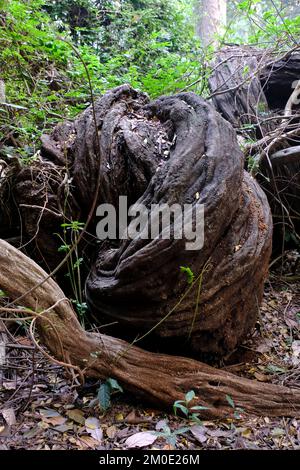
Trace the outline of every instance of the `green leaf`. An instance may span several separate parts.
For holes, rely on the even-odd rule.
[[[202,421],[198,418],[199,414],[197,413],[193,413],[190,417],[191,420],[199,425],[202,425]]]
[[[112,378],[110,378],[107,380],[107,384],[110,386],[111,390],[118,391],[122,393],[123,393],[123,389],[118,382],[118,381]]]
[[[235,408],[235,404],[231,396],[230,395],[226,395],[226,399],[229,404],[233,409]]]
[[[181,266],[180,268],[181,272],[185,273],[187,277],[188,284],[192,284],[194,280],[195,277],[193,272],[192,271],[189,267]]]
[[[83,258],[80,258],[74,263],[73,268],[75,269],[79,268],[83,261]]]
[[[193,390],[189,391],[185,396],[185,399],[187,403],[188,403],[194,399],[196,395],[194,391]]]
[[[203,406],[193,406],[191,409],[191,411],[195,411],[206,410],[210,408]]]
[[[269,372],[274,374],[278,373],[279,374],[286,373],[287,371],[287,369],[280,367],[277,366],[272,364],[268,364],[267,368],[265,369]]]
[[[176,401],[173,406],[175,416],[176,414],[177,416],[177,409],[181,410],[185,416],[188,416],[189,412],[188,408],[184,405],[182,401]]]
[[[97,398],[99,403],[100,408],[104,411],[106,411],[110,408],[111,404],[111,389],[110,385],[106,382],[101,384],[98,390]]]
[[[176,430],[174,430],[172,434],[174,435],[178,435],[183,434],[191,430],[190,429],[189,427],[182,427],[184,428],[180,428]]]
[[[70,251],[71,247],[71,245],[65,244],[66,245],[62,245],[58,248],[58,252],[66,252]]]

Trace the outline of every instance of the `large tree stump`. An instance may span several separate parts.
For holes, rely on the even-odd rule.
[[[186,392],[194,389],[196,396],[193,405],[207,406],[207,410],[201,412],[202,416],[208,418],[231,417],[233,412],[225,396],[231,396],[236,406],[243,408],[246,413],[254,413],[259,415],[300,417],[300,392],[289,388],[257,382],[238,377],[225,371],[215,369],[207,365],[190,359],[146,352],[121,340],[104,335],[85,332],[81,327],[67,299],[56,283],[34,262],[17,249],[0,239],[0,287],[16,304],[28,307],[24,312],[28,317],[30,308],[35,316],[41,340],[58,360],[66,362],[81,375],[104,379],[110,377],[117,379],[127,390],[157,406],[171,409],[175,400],[183,400]]]
[[[114,320],[128,331],[143,334],[154,328],[155,335],[161,338],[175,338],[177,345],[187,342],[193,353],[224,354],[234,349],[254,326],[262,296],[271,248],[272,221],[268,204],[264,194],[256,183],[243,169],[243,156],[238,146],[234,129],[206,102],[192,93],[185,93],[172,97],[164,97],[150,103],[146,96],[125,85],[108,93],[96,102],[97,133],[91,106],[73,122],[60,124],[50,136],[43,136],[42,159],[32,168],[23,170],[17,175],[13,184],[14,197],[21,209],[24,232],[28,239],[33,239],[37,249],[35,255],[39,254],[50,267],[57,259],[58,238],[54,235],[65,217],[85,220],[97,191],[97,174],[100,168],[100,182],[98,203],[113,203],[117,208],[119,195],[126,195],[131,205],[137,201],[149,208],[154,204],[192,204],[195,209],[202,203],[205,208],[205,241],[202,250],[186,251],[186,239],[142,239],[141,235],[131,240],[112,240],[94,246],[95,254],[86,283],[86,297],[94,316],[98,315],[99,323]],[[198,280],[190,287],[179,266],[189,266]],[[92,223],[89,232],[95,231]],[[100,150],[98,155],[98,137]]]

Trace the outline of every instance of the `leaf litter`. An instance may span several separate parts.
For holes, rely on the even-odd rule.
[[[197,423],[141,405],[131,396],[125,393],[113,397],[111,408],[104,413],[98,406],[90,406],[95,400],[100,383],[89,383],[83,387],[75,387],[66,376],[65,371],[56,365],[51,364],[37,351],[33,377],[24,370],[24,376],[18,376],[15,385],[8,380],[4,380],[0,389],[0,449],[43,449],[47,450],[78,449],[116,450],[134,448],[172,450],[217,449],[300,449],[300,420],[293,418],[276,418],[239,415],[216,421],[205,421]],[[278,282],[274,282],[266,288],[259,320],[252,335],[237,351],[216,365],[234,373],[255,380],[300,388],[300,285]],[[17,393],[15,388],[21,385],[20,389]]]

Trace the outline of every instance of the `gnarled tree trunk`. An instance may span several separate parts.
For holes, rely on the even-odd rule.
[[[97,174],[100,169],[100,181],[98,203],[110,203],[118,208],[119,195],[127,196],[130,205],[138,201],[150,210],[153,204],[181,205],[190,204],[196,212],[203,203],[205,210],[204,247],[190,252],[186,247],[187,239],[185,235],[180,239],[164,239],[161,232],[155,239],[144,239],[142,234],[132,239],[109,240],[94,246],[94,256],[86,282],[86,295],[89,306],[100,322],[115,321],[132,334],[144,334],[153,329],[156,337],[175,339],[177,347],[185,342],[193,353],[211,353],[221,355],[233,350],[249,332],[254,325],[262,297],[271,249],[272,220],[267,200],[258,185],[243,169],[243,156],[238,146],[234,129],[206,102],[191,92],[150,102],[146,96],[125,85],[111,91],[96,102],[97,133],[91,106],[73,122],[60,124],[50,136],[43,136],[42,159],[33,168],[21,170],[13,183],[15,199],[21,208],[24,231],[28,239],[33,239],[36,247],[35,256],[50,265],[57,264],[59,239],[56,234],[65,219],[85,220],[97,192]],[[190,287],[179,266],[189,266],[197,280]],[[175,221],[170,221],[170,230],[173,234]],[[94,232],[94,224],[88,230]]]

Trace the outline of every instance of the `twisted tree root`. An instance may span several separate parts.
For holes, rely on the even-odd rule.
[[[104,335],[87,333],[80,325],[70,304],[54,280],[48,279],[31,292],[27,292],[46,278],[46,273],[33,261],[21,252],[4,241],[0,239],[0,287],[17,305],[19,296],[23,296],[22,305],[37,312],[46,312],[36,319],[42,344],[48,348],[55,358],[64,361],[66,356],[73,366],[77,366],[86,377],[96,377],[102,379],[109,377],[115,378],[130,392],[153,404],[170,409],[175,401],[183,399],[186,392],[192,389],[197,393],[193,405],[203,405],[209,407],[201,414],[207,418],[218,418],[232,415],[233,411],[226,399],[226,395],[230,395],[237,407],[243,408],[245,412],[259,415],[300,417],[300,391],[281,386],[255,382],[212,367],[191,359],[147,352],[122,340]],[[57,338],[57,332],[60,336],[60,343]]]

